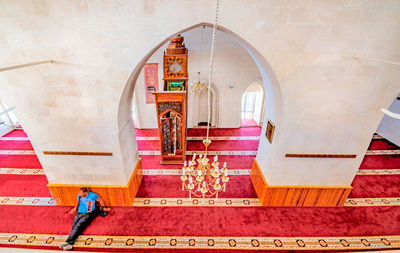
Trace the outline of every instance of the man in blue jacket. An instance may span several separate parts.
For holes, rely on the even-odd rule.
[[[98,213],[96,209],[96,200],[100,205],[100,210],[103,212],[107,212],[111,210],[110,208],[106,208],[102,199],[98,194],[88,191],[88,189],[84,187],[81,187],[79,193],[77,197],[78,201],[74,208],[68,213],[72,215],[76,214],[75,216],[70,234],[65,243],[61,244],[60,248],[64,250],[72,250],[74,244],[76,239],[81,235],[84,230],[91,222],[97,215]]]

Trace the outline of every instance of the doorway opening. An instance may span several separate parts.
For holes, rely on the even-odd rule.
[[[264,103],[264,91],[262,87],[257,83],[253,83],[247,88],[242,97],[241,104],[241,127],[247,127],[262,126],[263,107]]]
[[[5,102],[0,99],[0,137],[1,137],[12,131],[17,128],[20,124],[14,113],[12,111],[16,108],[14,107],[9,107]]]

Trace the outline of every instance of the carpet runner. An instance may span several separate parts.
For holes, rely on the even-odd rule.
[[[257,127],[258,125],[254,119],[242,119],[241,123],[241,127]]]

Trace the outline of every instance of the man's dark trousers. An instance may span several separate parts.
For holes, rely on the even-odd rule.
[[[97,214],[96,210],[93,211],[89,213],[77,213],[74,218],[72,229],[69,236],[66,241],[68,243],[72,245],[74,244],[76,239],[82,234],[84,230],[91,222],[96,216]]]

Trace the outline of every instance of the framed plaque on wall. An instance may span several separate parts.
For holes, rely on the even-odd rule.
[[[269,120],[268,121],[266,132],[266,137],[271,144],[272,144],[272,141],[275,127],[273,123]]]

